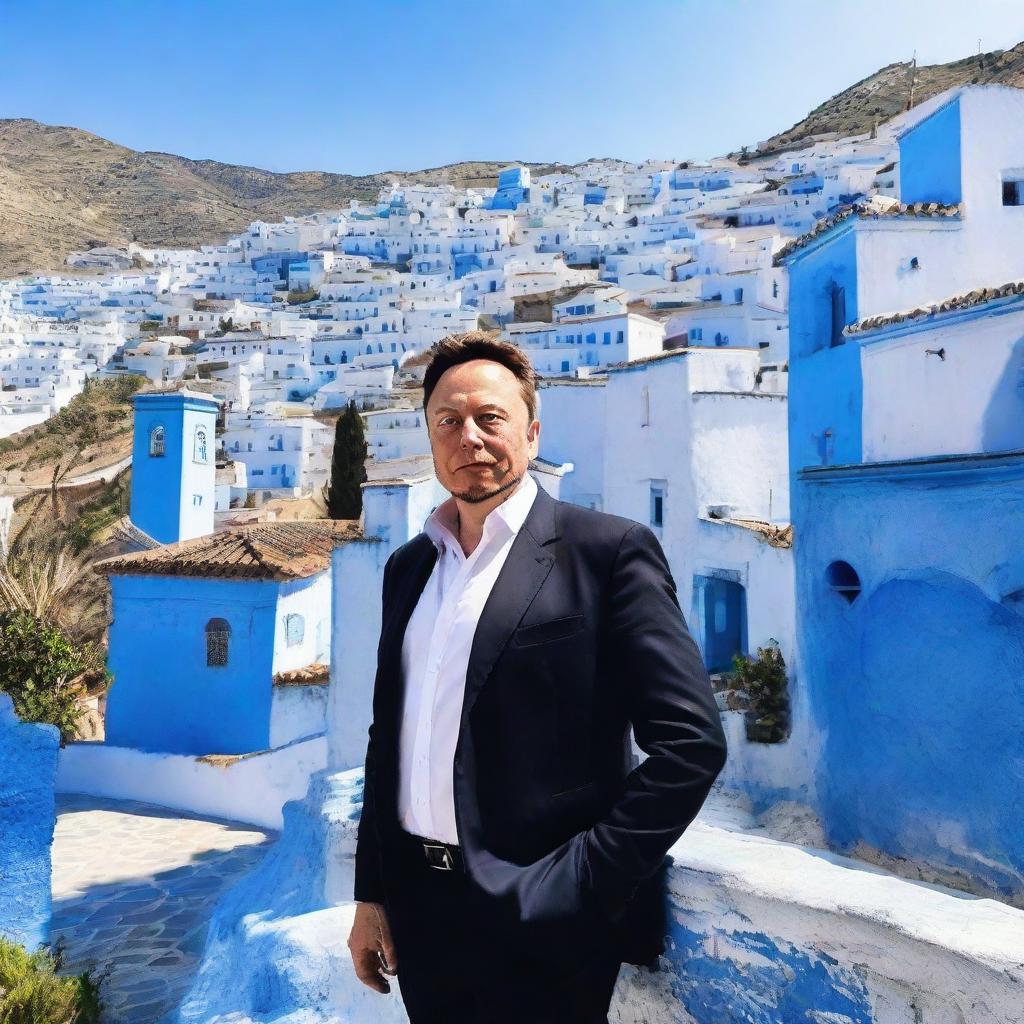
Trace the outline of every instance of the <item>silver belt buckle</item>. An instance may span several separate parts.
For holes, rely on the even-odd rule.
[[[450,851],[443,843],[436,843],[424,842],[423,846],[426,853],[429,866],[441,870],[447,870],[449,871],[454,869],[454,862]],[[436,863],[428,851],[441,850],[441,859],[440,863]]]

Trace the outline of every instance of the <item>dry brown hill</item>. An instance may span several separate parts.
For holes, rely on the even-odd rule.
[[[873,127],[908,109],[913,80],[913,106],[918,104],[948,89],[969,84],[1000,84],[1024,88],[1024,41],[1008,50],[996,50],[944,64],[912,67],[911,61],[888,65],[821,104],[799,123],[761,143],[750,156],[761,156],[805,145],[816,136],[842,137],[870,132]]]
[[[280,220],[284,215],[296,215],[346,206],[350,198],[372,199],[389,180],[443,182],[464,187],[494,186],[501,162],[470,162],[416,172],[391,172],[362,176],[316,172],[281,173],[155,152],[138,152],[76,128],[45,125],[29,119],[0,120],[0,277],[61,267],[68,252],[100,245],[123,245],[132,240],[151,245],[190,246],[221,241],[245,228],[252,219]],[[548,165],[532,165],[541,174],[556,168]]]

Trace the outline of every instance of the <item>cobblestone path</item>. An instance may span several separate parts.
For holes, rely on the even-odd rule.
[[[252,826],[205,820],[150,805],[78,796],[59,796],[53,851],[53,915],[50,940],[65,945],[65,974],[90,969],[107,972],[101,987],[105,1024],[154,1024],[177,1005],[192,979],[202,953],[210,915],[220,893],[260,861],[276,837]]]

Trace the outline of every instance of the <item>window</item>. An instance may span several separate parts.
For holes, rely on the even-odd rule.
[[[838,560],[831,563],[826,570],[826,581],[833,592],[843,597],[848,603],[852,603],[859,595],[861,591],[861,582],[856,571],[848,562]]]
[[[845,288],[834,283],[829,288],[830,306],[830,346],[837,346],[843,344],[843,329],[846,323]]]
[[[286,646],[291,647],[296,646],[302,643],[304,636],[304,618],[301,614],[291,613],[284,616],[284,623]]]
[[[656,486],[652,485],[650,493],[650,522],[653,527],[662,527],[664,518],[664,488],[661,486]]]
[[[196,427],[194,435],[194,448],[193,461],[202,464],[208,464],[209,460],[208,455],[208,433],[206,427],[201,425]]]
[[[690,328],[688,335],[690,341],[698,341],[702,340],[703,336],[702,328]]]
[[[611,332],[607,331],[603,333],[603,341],[602,343],[606,345],[610,344],[611,338]]]
[[[205,627],[207,658],[207,666],[220,667],[227,665],[229,656],[230,624],[222,618],[214,618],[209,620]]]
[[[620,344],[624,342],[624,332],[620,330],[617,332],[616,341],[617,344]]]
[[[1004,179],[1002,183],[1002,206],[1024,206],[1024,178],[1018,179]]]
[[[650,399],[649,388],[645,385],[641,391],[641,426],[648,426],[650,423]]]
[[[149,455],[152,457],[161,457],[165,455],[165,428],[161,425],[156,425],[150,433],[149,444]]]

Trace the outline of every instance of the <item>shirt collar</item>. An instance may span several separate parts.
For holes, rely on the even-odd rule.
[[[513,537],[519,532],[533,504],[538,486],[528,470],[517,487],[508,498],[489,512],[484,521],[482,542],[490,538],[495,530],[504,527]],[[436,508],[428,517],[423,528],[440,552],[450,547],[461,552],[461,548],[455,532],[457,511],[455,499],[453,495]]]

